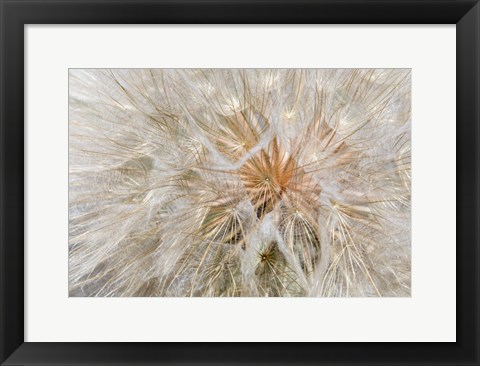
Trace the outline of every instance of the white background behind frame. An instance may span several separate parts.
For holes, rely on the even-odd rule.
[[[169,26],[101,26],[29,25],[25,28],[25,175],[25,342],[134,341],[138,342],[191,341],[305,341],[337,342],[404,341],[454,342],[456,338],[456,155],[455,76],[456,60],[455,25],[429,26],[342,26],[338,25],[212,26],[173,25]],[[193,67],[252,68],[278,67],[285,68],[412,68],[412,298],[78,298],[68,297],[68,68],[97,68],[189,68]]]

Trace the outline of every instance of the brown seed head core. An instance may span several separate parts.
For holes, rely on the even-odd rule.
[[[244,184],[251,201],[257,212],[257,217],[262,217],[273,209],[276,204],[283,196],[291,186],[293,182],[293,178],[297,167],[293,157],[286,152],[278,142],[275,137],[267,148],[263,149],[247,161],[240,170],[239,174]]]

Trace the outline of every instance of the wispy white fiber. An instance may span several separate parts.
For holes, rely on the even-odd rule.
[[[72,69],[69,78],[69,289],[71,296],[287,296],[346,297],[410,296],[411,268],[410,218],[411,150],[411,92],[410,69]]]

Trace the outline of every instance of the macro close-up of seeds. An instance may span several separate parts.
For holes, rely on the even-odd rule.
[[[75,297],[107,296],[122,297],[409,297],[411,293],[411,69],[69,69],[69,295]]]

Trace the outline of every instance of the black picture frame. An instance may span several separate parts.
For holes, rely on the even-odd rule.
[[[1,94],[0,225],[1,267],[0,361],[1,365],[66,364],[70,365],[131,364],[206,365],[215,364],[248,365],[299,365],[303,364],[374,365],[479,365],[479,194],[479,131],[480,5],[478,0],[372,0],[279,0],[275,1],[233,0],[220,1],[210,0],[144,0],[140,1],[128,0],[73,1],[63,0],[0,0],[1,30]],[[24,25],[29,24],[163,24],[213,24],[456,24],[457,102],[456,120],[457,134],[457,244],[457,300],[457,341],[452,343],[161,343],[24,343],[24,183],[27,178],[24,173]]]

